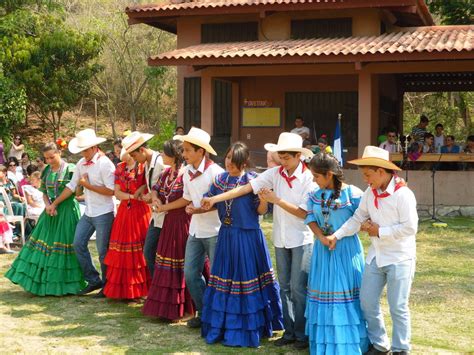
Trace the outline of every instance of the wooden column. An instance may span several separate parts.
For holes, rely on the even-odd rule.
[[[238,82],[232,82],[232,121],[231,142],[238,141],[240,136],[240,90],[239,92],[240,86]]]
[[[201,128],[207,132],[212,136],[214,132],[213,131],[213,93],[212,76],[201,76]]]
[[[378,122],[379,100],[378,76],[364,71],[359,72],[358,93],[358,156],[362,155],[365,146],[370,145],[377,145]]]

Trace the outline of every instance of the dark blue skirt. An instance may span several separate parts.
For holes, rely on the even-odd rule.
[[[279,293],[279,286],[275,278],[268,249],[262,231],[258,229],[247,230],[223,225],[220,230],[210,277],[203,299],[202,324],[202,335],[208,343],[220,342],[228,346],[259,347],[261,337],[271,337],[274,330],[283,330],[282,309]]]

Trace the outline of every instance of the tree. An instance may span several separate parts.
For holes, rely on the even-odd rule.
[[[150,56],[170,49],[175,47],[175,37],[168,33],[145,25],[129,26],[123,9],[133,2],[129,0],[110,0],[98,2],[94,0],[61,0],[67,11],[67,21],[71,26],[80,30],[92,28],[105,37],[104,49],[99,60],[104,69],[101,73],[95,76],[93,94],[99,102],[99,107],[105,112],[111,121],[121,117],[126,117],[130,123],[131,129],[136,129],[138,124],[157,130],[164,126],[161,121],[174,121],[176,116],[176,72],[174,68],[164,67],[149,67],[146,60]]]
[[[28,108],[50,126],[55,139],[61,128],[61,118],[64,112],[71,109],[78,104],[81,98],[90,92],[92,77],[99,72],[101,67],[95,61],[101,50],[102,38],[96,34],[88,32],[82,33],[67,27],[60,13],[52,12],[36,11],[27,8],[14,11],[0,18],[0,40],[2,44],[0,51],[0,63],[4,64],[5,74],[15,82],[17,87],[24,88],[28,98]]]
[[[427,4],[430,10],[433,14],[438,15],[442,23],[446,25],[453,25],[474,24],[474,0],[428,0]]]
[[[26,110],[26,95],[23,89],[16,88],[8,78],[5,78],[0,69],[0,138],[4,139],[11,136],[14,129],[24,122]]]

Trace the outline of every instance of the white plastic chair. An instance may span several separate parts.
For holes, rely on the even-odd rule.
[[[25,243],[25,230],[24,217],[20,215],[14,215],[11,202],[6,191],[4,187],[0,187],[0,192],[3,198],[3,200],[7,208],[7,213],[5,216],[8,222],[13,224],[18,223],[20,223],[21,229],[21,241],[23,246]]]

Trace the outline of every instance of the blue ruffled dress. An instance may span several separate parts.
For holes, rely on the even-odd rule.
[[[356,354],[362,354],[368,350],[369,341],[367,335],[366,325],[360,306],[359,294],[364,266],[363,247],[357,234],[338,240],[335,250],[331,251],[318,240],[315,240],[308,283],[308,292],[305,315],[306,319],[306,333],[309,338],[311,354],[339,354],[343,355]],[[342,190],[339,198],[330,204],[328,223],[334,232],[339,228],[353,215],[359,204],[362,193],[356,186],[348,186]],[[320,189],[311,193],[308,200],[308,214],[305,223],[316,222],[322,229],[325,225],[324,221],[322,203],[324,193],[324,200],[328,200],[333,191],[326,189]],[[333,208],[337,203],[338,209]]]
[[[222,225],[219,232],[211,274],[203,299],[202,324],[202,335],[208,343],[221,342],[225,345],[230,346],[258,347],[262,337],[271,337],[274,330],[283,330],[282,308],[279,292],[279,286],[275,278],[270,257],[264,236],[260,228],[257,211],[257,207],[259,203],[257,196],[253,194],[248,194],[232,201],[231,208],[231,225],[225,224],[226,214],[226,202],[216,204]],[[256,176],[254,173],[247,173],[240,178],[231,176],[226,172],[217,176],[207,195],[212,196],[220,194],[233,188],[238,184],[243,185]]]

